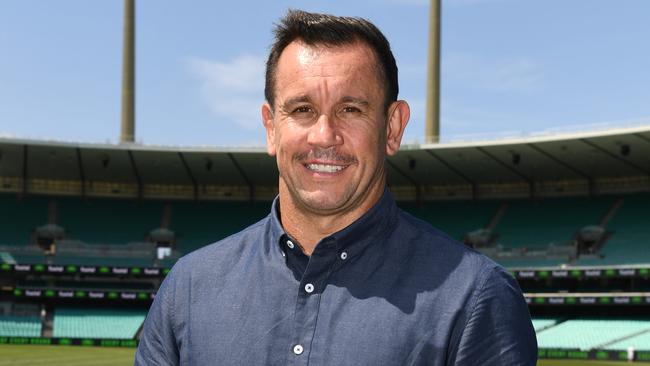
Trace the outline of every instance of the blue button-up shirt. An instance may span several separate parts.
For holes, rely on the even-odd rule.
[[[239,233],[187,255],[178,261],[161,286],[147,317],[135,361],[136,365],[479,365],[535,365],[537,353],[536,340],[526,303],[516,282],[508,272],[484,256],[451,239],[429,225],[400,210],[387,192],[373,208],[350,226],[321,240],[310,257],[303,254],[297,241],[287,235],[281,225],[277,198],[269,216]]]

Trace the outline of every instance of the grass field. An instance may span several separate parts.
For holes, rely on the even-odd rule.
[[[41,365],[54,366],[80,366],[84,365],[95,366],[120,366],[133,365],[133,361],[135,348],[110,348],[98,347],[64,346],[22,345],[0,345],[0,366],[37,366]]]
[[[20,345],[0,345],[0,366],[37,366],[41,365],[54,366],[122,366],[133,365],[134,348],[108,348],[98,347],[64,346]],[[596,361],[556,360],[540,360],[537,366],[585,366],[589,365],[600,366],[620,366],[625,365],[648,366],[650,363],[636,363],[630,364],[626,362]]]
[[[551,360],[547,359],[538,361],[538,366],[585,366],[589,365],[600,366],[620,366],[624,365],[637,366],[645,366],[650,364],[645,362],[637,362],[633,363],[613,361],[595,361],[589,360],[585,361],[581,360]]]

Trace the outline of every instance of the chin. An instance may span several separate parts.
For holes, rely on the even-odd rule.
[[[338,192],[317,191],[315,192],[303,192],[299,193],[300,198],[304,205],[316,211],[336,211],[344,206],[349,201],[349,197],[343,194]]]

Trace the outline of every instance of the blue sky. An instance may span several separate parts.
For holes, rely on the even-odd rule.
[[[650,122],[650,48],[646,39],[650,36],[650,1],[644,0],[528,0],[443,0],[441,131],[443,141],[534,134],[540,131],[586,130],[603,125],[622,126]],[[272,37],[272,24],[290,8],[366,17],[379,26],[390,40],[400,68],[400,97],[411,102],[412,118],[404,139],[408,142],[422,141],[426,74],[428,0],[292,1],[217,1],[139,0],[137,4],[137,61],[136,140],[141,143],[172,145],[263,146],[264,135],[259,116],[259,106],[263,100],[263,65]],[[51,0],[3,0],[0,4],[0,136],[91,142],[117,142],[119,137],[122,23],[123,1]]]

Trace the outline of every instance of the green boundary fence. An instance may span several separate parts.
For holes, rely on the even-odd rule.
[[[4,344],[19,345],[50,345],[73,346],[112,347],[121,347],[132,348],[137,347],[138,341],[134,339],[100,339],[78,338],[54,338],[32,337],[0,337],[0,345]],[[610,360],[627,361],[627,350],[596,350],[584,351],[577,349],[545,349],[543,348],[538,351],[538,359],[563,359],[586,360]],[[650,351],[635,351],[635,361],[650,361]]]
[[[55,338],[33,337],[0,337],[0,345],[4,344],[19,345],[52,345],[71,346],[116,347],[131,347],[129,348],[137,347],[138,341],[134,339],[100,339],[78,338]]]
[[[538,354],[538,359],[564,359],[587,360],[610,360],[627,361],[628,357],[627,350],[596,350],[584,351],[577,349],[539,349]],[[634,360],[639,361],[650,361],[650,351],[635,351],[635,356]]]

